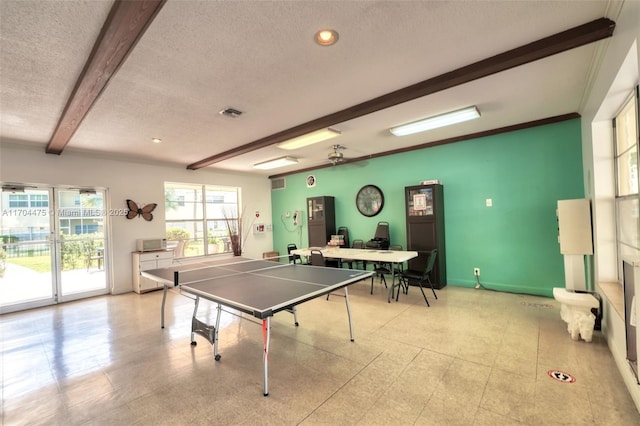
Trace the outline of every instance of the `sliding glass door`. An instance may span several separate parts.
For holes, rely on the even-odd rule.
[[[12,312],[107,293],[107,241],[105,237],[106,216],[104,206],[105,192],[101,190],[82,191],[73,189],[8,187],[4,186],[0,194],[0,313]]]
[[[60,302],[106,293],[107,284],[105,268],[105,208],[104,191],[82,191],[70,189],[56,190],[56,214],[58,266],[57,270],[59,286],[58,297]]]
[[[50,213],[52,205],[53,193],[52,189],[22,189],[10,190],[3,188],[0,194],[0,271],[0,312],[4,312],[52,304],[56,299],[56,292],[52,276],[54,262],[55,244],[51,237],[53,228]]]

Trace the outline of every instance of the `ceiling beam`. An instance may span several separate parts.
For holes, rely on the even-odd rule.
[[[144,33],[166,1],[167,0],[115,0],[115,1],[72,92],[59,121],[46,148],[46,153],[60,155],[93,105]]]
[[[416,99],[481,78],[544,58],[612,36],[615,28],[615,22],[607,18],[601,18],[590,22],[530,43],[446,73],[378,97],[345,109],[313,120],[224,152],[211,156],[187,166],[187,169],[195,170],[253,151],[323,128],[328,127]]]

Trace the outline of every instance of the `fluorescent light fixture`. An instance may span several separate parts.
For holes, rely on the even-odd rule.
[[[390,131],[394,136],[403,136],[421,132],[458,123],[474,119],[479,118],[480,114],[476,106],[466,108],[442,114],[414,122],[391,128]]]
[[[322,129],[303,135],[297,137],[283,142],[277,145],[279,149],[291,150],[300,148],[317,143],[331,139],[341,135],[340,131],[330,128],[325,128],[327,129]]]
[[[253,165],[254,168],[259,169],[265,170],[272,169],[298,163],[297,158],[287,156],[259,163]]]

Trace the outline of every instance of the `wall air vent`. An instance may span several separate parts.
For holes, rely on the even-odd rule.
[[[276,179],[271,179],[271,188],[272,190],[276,190],[285,189],[286,185],[286,183],[285,178],[274,178]]]

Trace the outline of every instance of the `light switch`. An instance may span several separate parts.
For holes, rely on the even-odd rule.
[[[486,206],[488,207],[492,207],[492,199],[488,198],[487,200],[486,198]]]

